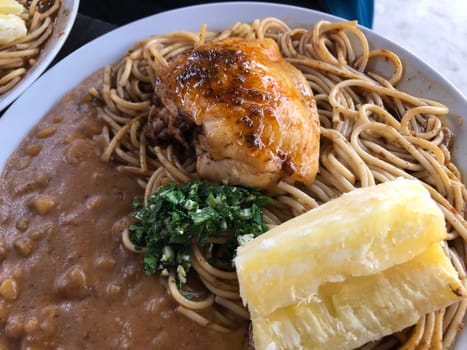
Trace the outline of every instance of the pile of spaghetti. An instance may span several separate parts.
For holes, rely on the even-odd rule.
[[[27,33],[26,35],[6,44],[0,45],[0,95],[10,91],[25,75],[28,71],[37,61],[38,57],[47,41],[51,37],[54,27],[55,20],[61,4],[60,0],[23,0],[19,1],[26,10],[21,16],[26,23]]]
[[[446,253],[459,273],[461,279],[465,279],[467,229],[466,216],[467,192],[460,172],[452,162],[450,149],[452,134],[441,121],[448,112],[448,108],[437,102],[413,96],[395,88],[403,75],[403,66],[398,56],[386,50],[370,49],[367,39],[354,22],[329,23],[320,21],[311,29],[292,29],[278,19],[269,18],[249,23],[238,23],[221,32],[209,32],[203,26],[200,32],[180,32],[150,37],[138,43],[118,62],[104,69],[103,86],[89,91],[99,102],[99,117],[106,122],[105,130],[108,146],[103,156],[105,160],[114,162],[122,172],[132,173],[145,191],[147,198],[157,188],[170,182],[184,183],[196,179],[195,161],[177,153],[173,147],[163,148],[151,146],[145,136],[146,121],[153,105],[153,86],[159,70],[175,57],[204,43],[229,37],[261,38],[270,37],[276,40],[284,57],[304,74],[315,94],[321,123],[320,167],[318,176],[311,186],[293,186],[281,182],[271,192],[273,199],[264,211],[265,222],[270,225],[278,224],[356,188],[392,180],[398,177],[415,178],[423,182],[444,213],[449,234]],[[227,272],[209,263],[209,247],[195,247],[195,268],[205,278],[209,276],[210,285],[205,286],[208,294],[214,294],[213,302],[204,303],[183,298],[184,291],[176,290],[175,280],[169,281],[172,293],[180,304],[178,310],[206,326],[223,329],[230,328],[232,318],[225,317],[227,309],[237,316],[248,315],[242,312],[234,273]],[[367,345],[363,349],[391,349],[395,348],[414,349],[421,345],[427,348],[450,348],[455,342],[467,308],[467,299],[442,311],[426,315],[414,327]],[[377,59],[393,65],[393,74],[385,77],[371,68]],[[213,310],[221,307],[223,312],[209,313],[202,308]],[[125,242],[129,249],[135,250],[127,236]]]

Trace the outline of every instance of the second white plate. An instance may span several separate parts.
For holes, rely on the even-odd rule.
[[[75,21],[77,15],[79,4],[79,0],[63,0],[58,14],[53,33],[45,45],[35,65],[30,69],[19,83],[9,91],[4,94],[0,95],[0,112],[6,108],[10,104],[28,88],[47,68],[56,56],[62,47],[70,32]]]

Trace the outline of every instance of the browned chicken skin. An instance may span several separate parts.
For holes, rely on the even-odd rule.
[[[311,90],[302,73],[286,61],[281,55],[276,43],[271,39],[250,40],[237,38],[230,38],[222,41],[206,44],[178,58],[161,72],[154,89],[172,120],[171,125],[184,125],[185,129],[173,135],[180,140],[187,131],[187,124],[197,129],[193,141],[197,157],[197,172],[202,178],[234,184],[242,184],[264,189],[283,179],[289,182],[299,181],[308,184],[314,181],[318,168],[319,134],[319,118]],[[179,122],[188,119],[185,124]]]

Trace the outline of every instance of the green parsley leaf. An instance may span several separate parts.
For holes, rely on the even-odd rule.
[[[210,237],[224,236],[228,233],[232,237],[223,244],[215,245],[213,260],[222,266],[231,266],[238,244],[250,240],[266,231],[268,227],[263,223],[262,207],[268,203],[269,198],[256,190],[240,186],[220,185],[213,185],[198,181],[193,181],[180,186],[172,183],[158,189],[148,200],[147,207],[143,208],[142,203],[134,203],[135,212],[131,215],[135,218],[135,223],[129,227],[130,239],[139,249],[145,249],[144,258],[145,273],[149,275],[157,272],[165,273],[169,270],[174,270],[177,274],[178,282],[181,286],[186,282],[186,278],[191,266],[191,243],[195,241],[202,246],[208,242]]]

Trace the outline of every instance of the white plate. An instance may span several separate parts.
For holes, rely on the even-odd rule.
[[[291,26],[310,26],[319,20],[338,20],[338,18],[318,12],[290,6],[261,3],[235,2],[193,6],[163,13],[142,19],[117,29],[93,41],[74,52],[49,70],[32,85],[6,112],[0,120],[0,171],[4,166],[6,160],[27,133],[67,91],[71,89],[96,70],[119,59],[136,41],[153,34],[184,30],[199,30],[202,23],[206,23],[209,29],[219,29],[224,28],[238,21],[247,21],[272,16],[283,19]],[[368,37],[371,46],[391,50],[400,55],[406,67],[404,79],[399,88],[413,94],[438,100],[448,105],[452,116],[448,121],[456,134],[456,146],[454,154],[457,163],[465,173],[467,169],[467,118],[467,101],[455,87],[425,63],[403,48],[367,29],[363,29]],[[467,349],[467,333],[464,331],[456,349]]]
[[[64,43],[70,32],[78,12],[79,0],[62,0],[62,5],[59,11],[53,33],[47,42],[36,63],[25,75],[21,81],[12,89],[0,96],[0,111],[4,110],[10,104],[28,88],[46,69],[58,53]]]

